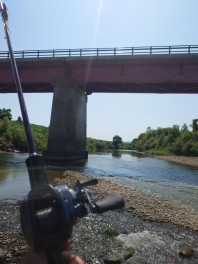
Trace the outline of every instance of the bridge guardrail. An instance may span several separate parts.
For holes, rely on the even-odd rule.
[[[56,57],[54,58],[63,57],[71,57],[100,56],[109,56],[132,55],[153,55],[158,54],[156,55],[169,54],[189,54],[198,53],[198,45],[175,45],[173,46],[155,46],[135,47],[113,48],[101,48],[69,49],[61,49],[39,50],[30,50],[18,51],[14,51],[15,58],[25,59],[28,58],[49,58]],[[6,59],[10,57],[9,51],[0,51],[0,59]]]

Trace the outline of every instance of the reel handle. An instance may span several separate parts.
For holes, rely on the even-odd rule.
[[[101,213],[105,212],[109,210],[122,209],[124,207],[125,203],[125,202],[122,196],[118,194],[114,194],[100,201],[94,203],[95,206],[94,211],[97,213]]]

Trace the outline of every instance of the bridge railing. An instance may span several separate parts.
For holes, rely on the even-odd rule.
[[[110,56],[133,55],[152,55],[159,54],[157,55],[164,54],[187,54],[198,53],[198,45],[175,45],[173,46],[155,46],[135,47],[113,48],[94,48],[86,49],[88,48],[82,49],[61,49],[39,50],[33,50],[15,51],[14,54],[16,58],[24,59],[29,58],[49,58],[56,57],[54,58],[63,57],[71,57],[94,56]],[[0,59],[6,59],[10,57],[9,51],[0,51]]]

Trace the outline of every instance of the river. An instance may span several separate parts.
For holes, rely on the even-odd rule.
[[[198,169],[171,163],[170,162],[138,154],[128,151],[120,151],[118,152],[114,152],[90,154],[87,162],[84,166],[78,167],[69,167],[69,169],[73,169],[93,176],[102,177],[111,181],[128,187],[155,194],[168,197],[190,206],[198,212]],[[17,200],[21,200],[28,192],[30,190],[30,186],[25,161],[27,154],[22,154],[15,153],[11,154],[0,154],[0,202],[13,202]],[[60,168],[51,170],[49,167],[48,170],[50,177],[59,173],[60,173]]]

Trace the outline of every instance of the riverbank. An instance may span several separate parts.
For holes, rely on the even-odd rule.
[[[162,223],[169,223],[188,228],[198,232],[198,213],[188,206],[184,205],[180,203],[167,198],[162,197],[147,193],[142,192],[135,189],[129,189],[127,188],[103,179],[99,179],[99,183],[95,186],[91,186],[91,188],[94,192],[94,196],[97,201],[113,193],[120,193],[124,197],[125,201],[125,210],[134,214],[146,220]],[[60,183],[65,184],[72,188],[77,180],[83,181],[91,177],[87,175],[77,172],[68,170],[64,172],[63,177],[54,178],[53,180],[56,185]]]
[[[113,255],[121,258],[120,262],[114,263],[145,263],[154,264],[157,258],[162,263],[197,263],[198,259],[198,214],[190,208],[179,203],[164,198],[123,187],[105,180],[99,179],[98,185],[89,187],[93,192],[93,197],[95,201],[99,200],[113,193],[119,193],[124,197],[126,205],[123,210],[108,212],[104,214],[100,215],[91,214],[79,220],[74,227],[71,243],[73,251],[85,259],[87,264],[101,264]],[[0,207],[0,263],[19,263],[21,259],[28,251],[28,247],[23,237],[20,226],[19,215],[19,204],[14,205],[2,204]],[[91,177],[81,173],[67,170],[56,178],[49,179],[52,184],[65,184],[72,188],[77,180],[84,181]],[[192,257],[188,259],[184,259],[178,255],[178,248],[184,243],[193,247],[194,252]],[[127,262],[126,253],[128,247],[132,248],[132,254]],[[1,262],[1,254],[4,259],[4,262]]]
[[[189,166],[193,167],[198,168],[198,157],[183,156],[175,155],[154,155],[155,158],[164,160],[175,163],[180,164],[185,166]],[[141,155],[154,156],[149,154],[148,154],[144,152],[132,151],[134,152]]]
[[[187,166],[195,167],[198,168],[198,157],[194,157],[182,156],[171,155],[165,156],[161,156],[157,155],[159,156],[155,156],[155,158],[161,159],[175,163]]]

